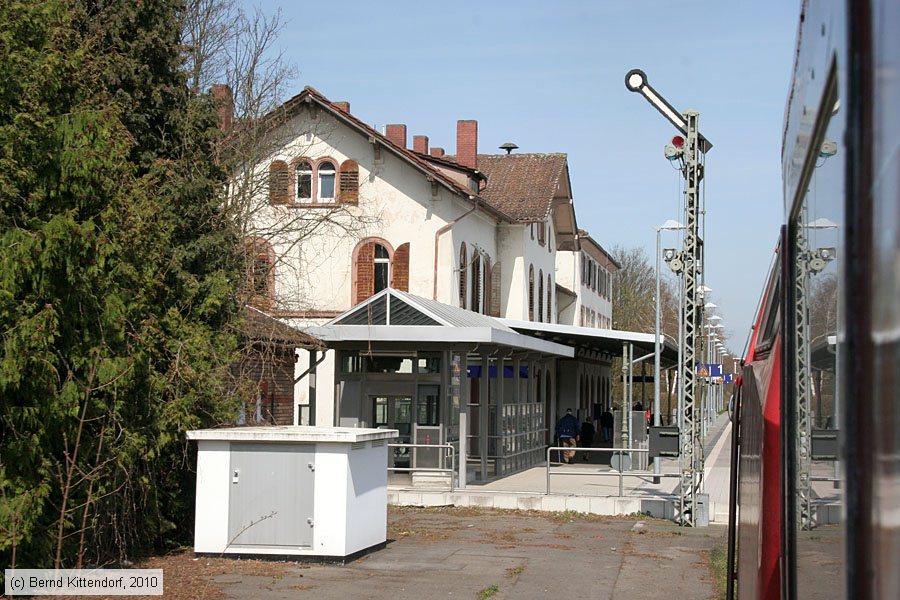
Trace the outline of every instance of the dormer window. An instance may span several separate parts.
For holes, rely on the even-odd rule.
[[[334,164],[329,161],[325,161],[319,164],[318,171],[318,194],[319,200],[333,201],[335,197],[335,182],[336,170]]]
[[[312,198],[312,168],[309,162],[303,161],[296,166],[297,188],[297,199],[302,202],[309,202]]]

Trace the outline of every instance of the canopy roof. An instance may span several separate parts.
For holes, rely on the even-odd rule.
[[[519,332],[557,343],[617,355],[621,354],[623,343],[631,343],[640,351],[649,353],[654,351],[654,334],[546,323],[505,319],[498,319],[505,325]],[[678,348],[669,338],[661,336],[661,366],[673,366],[677,364]]]
[[[416,349],[424,346],[447,345],[485,345],[506,348],[513,350],[565,357],[574,357],[574,351],[572,347],[517,332],[498,319],[393,289],[389,287],[323,325],[305,328],[305,332],[324,341],[331,347],[364,344],[377,344],[379,348],[397,348]]]

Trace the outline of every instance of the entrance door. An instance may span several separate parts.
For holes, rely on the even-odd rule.
[[[375,428],[397,429],[399,433],[396,443],[407,444],[412,443],[412,396],[381,396],[373,398],[373,423]],[[411,453],[409,448],[393,448],[389,462],[391,467],[406,468],[411,467]]]

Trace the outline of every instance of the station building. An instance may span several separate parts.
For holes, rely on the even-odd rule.
[[[612,292],[619,265],[605,249],[577,224],[566,154],[478,153],[478,122],[458,120],[455,155],[430,147],[428,137],[416,135],[410,148],[405,125],[386,125],[383,133],[351,114],[348,102],[333,102],[309,87],[255,125],[269,150],[252,166],[234,174],[230,190],[253,207],[247,241],[253,256],[254,304],[262,311],[323,341],[327,348],[298,351],[291,409],[277,408],[280,415],[292,414],[293,424],[397,428],[407,443],[451,443],[465,459],[458,467],[461,482],[506,474],[543,461],[545,447],[553,443],[554,425],[567,407],[576,410],[580,418],[595,418],[612,403],[612,358],[620,353],[624,336],[612,330]],[[406,451],[393,454],[394,465],[424,463],[428,452]],[[625,337],[625,342],[653,348],[645,338]]]

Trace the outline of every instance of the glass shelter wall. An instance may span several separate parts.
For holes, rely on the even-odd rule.
[[[540,392],[544,387],[539,383],[547,376],[544,366],[538,363],[473,355],[468,357],[467,373],[469,389],[467,447],[469,468],[475,472],[478,479],[500,476],[521,470],[544,460],[546,426],[544,421],[545,403],[553,400]]]

